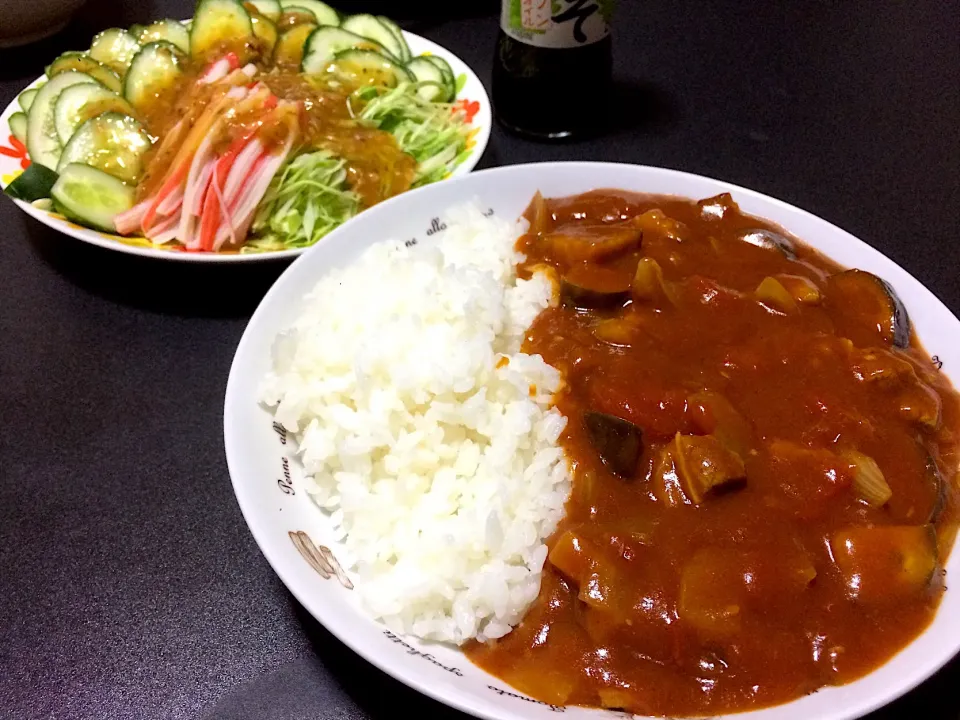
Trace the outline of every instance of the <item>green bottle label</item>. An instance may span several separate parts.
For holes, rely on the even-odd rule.
[[[566,48],[582,46],[602,40],[609,35],[614,0],[502,0],[501,27],[506,34],[521,42],[539,47],[552,48]]]

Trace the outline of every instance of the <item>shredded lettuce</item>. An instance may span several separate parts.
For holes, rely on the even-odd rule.
[[[251,236],[240,252],[264,252],[311,246],[332,230],[360,211],[360,198],[348,186],[346,162],[325,149],[298,155],[274,177],[259,207],[251,228]],[[417,187],[444,179],[470,154],[467,148],[469,129],[462,114],[450,104],[426,101],[417,93],[421,83],[403,83],[395,88],[365,87],[354,92],[350,99],[350,107],[355,120],[391,133],[401,149],[416,159],[417,165],[412,185]]]
[[[451,104],[430,102],[424,99],[417,92],[421,85],[417,83],[402,83],[395,88],[364,88],[358,98],[366,103],[356,116],[359,120],[368,122],[393,135],[401,149],[417,160],[417,171],[412,186],[416,187],[444,179],[464,159],[469,130],[461,113],[455,112]]]
[[[358,212],[361,199],[347,187],[346,161],[324,150],[299,155],[287,164],[273,179],[259,207],[251,228],[254,236],[243,248],[248,252],[269,251],[305,247],[312,245],[325,235]]]

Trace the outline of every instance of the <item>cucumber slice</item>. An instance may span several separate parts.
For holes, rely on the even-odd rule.
[[[22,92],[18,97],[18,103],[23,111],[24,113],[28,112],[33,101],[39,90],[39,88],[31,88]]]
[[[56,75],[42,87],[34,99],[28,114],[27,147],[31,160],[52,169],[56,168],[61,152],[61,145],[57,135],[54,114],[55,101],[61,92],[72,85],[96,82],[91,76],[74,71],[66,71]]]
[[[63,150],[58,167],[58,172],[71,163],[80,163],[98,168],[124,182],[135,184],[142,175],[144,154],[151,145],[149,137],[138,121],[128,115],[112,112],[108,112],[86,121],[73,135]]]
[[[395,37],[402,49],[402,55],[398,58],[405,63],[412,59],[412,54],[406,41],[403,36],[403,32],[399,25],[389,18],[381,15],[376,17]]]
[[[288,6],[284,8],[278,24],[282,26],[286,32],[300,24],[310,24],[317,25],[319,24],[316,17],[312,11],[306,8],[298,6]]]
[[[111,28],[103,31],[94,37],[89,53],[90,57],[107,66],[122,76],[126,71],[135,54],[139,51],[140,45],[134,37],[126,31],[118,28]]]
[[[435,55],[421,55],[420,57],[430,62],[440,69],[443,74],[445,83],[448,85],[451,100],[455,97],[456,91],[456,79],[452,68],[447,61],[440,57]]]
[[[213,53],[218,53],[234,48],[240,48],[254,37],[250,15],[237,0],[200,0],[192,24],[190,34],[190,48],[191,56],[196,59],[206,59]]]
[[[406,69],[414,75],[418,83],[422,83],[416,92],[422,99],[432,102],[447,102],[449,92],[442,71],[435,65],[422,57],[416,57],[406,64]]]
[[[118,95],[98,84],[82,83],[65,89],[57,98],[54,105],[54,123],[59,141],[65,146],[79,126],[89,119],[108,111],[132,115],[134,111],[131,105]]]
[[[245,4],[253,7],[259,14],[273,22],[277,22],[282,12],[279,0],[249,0]]]
[[[288,8],[302,8],[310,12],[316,17],[318,24],[325,25],[336,26],[340,24],[340,18],[338,13],[330,6],[318,0],[280,0],[281,7],[284,12],[288,11]]]
[[[135,190],[109,174],[90,166],[73,163],[65,166],[61,171],[49,194],[66,217],[81,224],[109,232],[116,232],[113,217],[133,207],[135,199]]]
[[[77,52],[67,52],[58,57],[47,69],[47,74],[51,79],[60,73],[74,71],[86,74],[109,89],[119,93],[122,89],[122,83],[119,75],[110,68],[85,54]]]
[[[340,27],[323,26],[311,34],[307,41],[301,66],[302,71],[315,74],[323,72],[334,59],[335,53],[352,48],[374,50],[385,56],[390,55],[382,46],[375,42]]]
[[[251,17],[253,32],[260,43],[262,57],[268,59],[271,57],[278,40],[279,33],[275,24],[264,16],[254,13]]]
[[[8,186],[5,191],[10,197],[28,202],[33,202],[38,199],[50,197],[51,189],[58,177],[54,171],[38,163],[33,163]]]
[[[305,15],[310,17],[311,21],[316,23],[317,21],[316,15],[310,10],[304,7],[295,5],[289,5],[283,9],[283,14],[288,15]]]
[[[307,41],[313,32],[318,29],[316,24],[306,23],[295,26],[281,35],[274,50],[274,64],[281,67],[294,68],[299,68],[303,58]]]
[[[367,14],[358,14],[346,18],[341,24],[342,28],[366,38],[373,40],[384,47],[392,57],[401,60],[404,52],[404,47],[397,39],[393,32],[374,16]]]
[[[9,116],[8,121],[11,133],[15,137],[22,143],[26,144],[27,122],[27,117],[25,113],[21,112],[16,112]]]
[[[348,49],[335,53],[334,60],[338,72],[350,78],[355,85],[370,85],[394,87],[403,82],[415,82],[416,78],[405,68],[394,60],[376,51],[363,49]]]
[[[146,45],[153,42],[164,41],[171,43],[183,52],[189,54],[190,50],[190,36],[188,28],[177,20],[165,19],[153,23],[142,29],[137,38],[141,45]]]
[[[176,46],[168,42],[160,41],[146,44],[135,57],[125,77],[123,95],[136,111],[142,112],[159,97],[165,95],[176,86],[182,74],[182,65],[185,58]]]

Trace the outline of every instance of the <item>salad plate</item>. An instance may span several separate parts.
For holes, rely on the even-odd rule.
[[[159,20],[151,25],[102,31],[86,51],[61,54],[0,113],[0,187],[26,214],[67,236],[117,252],[181,262],[252,262],[295,257],[346,220],[393,195],[472,171],[484,152],[492,125],[490,100],[472,69],[449,50],[401,28],[384,16],[343,16],[321,2],[201,0],[192,21]],[[207,115],[214,118],[207,134],[191,132]]]

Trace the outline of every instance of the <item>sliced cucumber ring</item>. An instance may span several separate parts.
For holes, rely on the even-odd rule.
[[[403,32],[399,25],[389,18],[381,15],[376,17],[395,37],[402,49],[402,54],[399,58],[404,62],[408,62],[412,58],[412,54],[406,41],[403,36]]]
[[[248,0],[246,4],[254,7],[259,14],[274,22],[278,21],[282,12],[281,6],[279,0]]]
[[[114,221],[116,215],[132,208],[135,200],[135,190],[111,175],[91,166],[76,163],[66,165],[60,172],[59,177],[52,187],[50,194],[59,210],[68,218],[84,225],[110,232],[116,232]]]
[[[132,115],[134,111],[128,102],[115,93],[98,84],[82,83],[70,87],[61,92],[54,105],[54,123],[61,145],[66,145],[79,127],[88,119],[109,111]]]
[[[317,29],[317,25],[310,23],[306,23],[295,26],[281,35],[274,50],[274,65],[290,68],[299,68],[302,62],[307,42],[312,33]]]
[[[374,16],[367,14],[359,14],[348,17],[341,23],[341,27],[362,37],[373,40],[386,49],[390,56],[401,62],[404,52],[404,48],[390,29]]]
[[[432,102],[444,102],[448,100],[449,92],[442,71],[435,65],[425,58],[417,57],[406,64],[406,68],[416,77],[417,82],[421,84],[416,93],[423,99]]]
[[[281,9],[285,12],[291,7],[302,8],[309,11],[316,17],[318,24],[336,26],[340,24],[340,17],[336,10],[324,3],[317,0],[280,0]]]
[[[421,55],[420,57],[430,62],[440,69],[444,77],[444,81],[448,87],[449,95],[449,100],[454,100],[456,93],[456,80],[452,68],[446,60],[436,55]]]
[[[61,144],[57,134],[54,115],[55,102],[60,93],[68,87],[79,84],[96,82],[91,76],[75,71],[66,71],[56,75],[42,87],[35,97],[28,114],[27,147],[31,160],[46,166],[51,169],[56,169],[61,151]]]
[[[336,53],[353,48],[374,50],[385,56],[389,55],[387,51],[377,43],[340,27],[332,27],[324,26],[315,30],[307,40],[302,63],[301,70],[308,73],[323,73],[333,60]]]
[[[143,28],[137,38],[141,45],[146,45],[153,42],[164,41],[171,43],[183,52],[189,54],[190,50],[190,33],[186,26],[177,20],[165,19],[153,23]]]
[[[354,85],[369,85],[394,87],[403,82],[415,82],[416,78],[405,68],[394,60],[375,51],[362,49],[347,49],[334,54],[334,63],[337,67],[337,71],[349,77]]]
[[[39,90],[39,88],[31,88],[22,92],[17,99],[20,106],[24,113],[28,112],[33,101]]]
[[[89,54],[91,58],[109,67],[122,76],[140,47],[139,42],[127,31],[117,28],[109,28],[95,36],[90,48]]]
[[[137,111],[142,112],[160,96],[165,95],[176,86],[182,74],[182,63],[185,58],[177,47],[169,42],[160,41],[149,43],[143,47],[133,60],[125,77],[123,93],[125,98]]]
[[[260,42],[261,46],[262,57],[269,59],[271,57],[278,40],[279,34],[276,25],[270,20],[263,16],[255,13],[251,18],[253,33]]]
[[[150,139],[138,121],[128,115],[112,112],[108,112],[86,121],[73,135],[61,154],[58,172],[71,163],[80,163],[97,168],[124,182],[135,184],[142,175],[144,154],[151,145]]]
[[[51,78],[63,72],[76,71],[88,75],[109,89],[119,93],[122,88],[122,83],[119,75],[110,68],[85,54],[77,52],[67,52],[58,57],[47,69],[47,75]]]
[[[11,133],[22,143],[26,144],[26,139],[28,122],[26,114],[22,112],[16,112],[9,116],[8,121]]]
[[[312,11],[304,7],[297,5],[289,5],[283,9],[281,20],[285,26],[291,27],[302,22],[295,17],[291,19],[292,16],[302,15],[310,21],[316,24],[318,23],[316,16]],[[288,17],[285,20],[284,15]]]
[[[190,29],[190,50],[192,58],[205,59],[213,52],[244,45],[254,36],[250,15],[237,0],[200,0]]]

